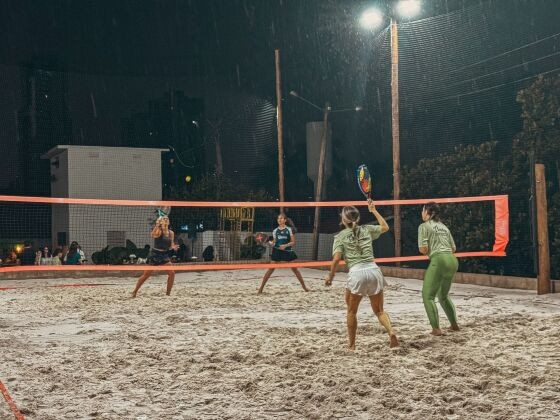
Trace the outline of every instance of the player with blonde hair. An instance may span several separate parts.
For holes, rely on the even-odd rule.
[[[325,281],[325,285],[331,286],[339,262],[344,258],[349,269],[348,280],[346,286],[345,298],[347,306],[347,322],[349,346],[349,350],[355,350],[355,343],[357,327],[357,313],[359,305],[363,296],[367,296],[374,312],[382,326],[386,329],[390,339],[390,348],[398,347],[399,343],[396,335],[392,327],[389,315],[383,310],[383,290],[386,284],[383,274],[374,261],[372,242],[389,230],[388,224],[376,209],[372,200],[368,198],[368,209],[376,218],[380,225],[360,225],[360,214],[357,208],[353,206],[344,207],[341,214],[341,223],[344,229],[335,236],[333,247],[333,260],[331,264],[330,271]]]

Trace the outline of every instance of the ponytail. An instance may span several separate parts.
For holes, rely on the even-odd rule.
[[[361,229],[360,224],[359,226],[357,222],[353,221],[352,224],[352,231],[353,233],[352,238],[356,245],[356,247],[359,253],[362,254],[362,249],[359,243],[359,237]]]
[[[286,225],[289,226],[294,234],[297,233],[297,229],[294,223],[291,218],[286,217]]]
[[[352,206],[347,206],[342,209],[341,217],[343,225],[351,229],[352,231],[352,242],[354,242],[359,253],[362,255],[363,251],[359,243],[359,239],[361,230],[359,223],[360,219],[360,214],[356,207]]]

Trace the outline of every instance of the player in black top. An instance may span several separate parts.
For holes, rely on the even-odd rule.
[[[152,238],[154,238],[154,246],[151,251],[148,261],[149,264],[154,265],[170,265],[171,263],[169,255],[170,250],[177,250],[178,248],[174,241],[174,232],[169,229],[169,218],[165,215],[161,215],[156,221],[156,223],[151,233]],[[138,291],[146,280],[151,276],[153,270],[146,270],[139,279],[133,292],[131,297],[135,298]],[[168,276],[166,293],[169,297],[174,283],[175,272],[170,270],[171,271],[167,271]]]
[[[296,229],[291,219],[287,218],[285,214],[281,213],[277,217],[278,227],[273,232],[273,250],[271,259],[276,262],[289,262],[298,258],[292,248],[295,244],[296,239],[295,234]],[[274,268],[268,269],[263,278],[259,289],[258,294],[261,294],[268,280],[274,271]],[[301,274],[297,268],[293,266],[292,270],[298,279],[301,285],[305,291],[308,291]]]

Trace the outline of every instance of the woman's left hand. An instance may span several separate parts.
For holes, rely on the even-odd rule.
[[[286,249],[288,245],[286,244],[282,245],[280,245],[279,248],[280,250],[284,250]]]
[[[333,281],[333,277],[330,273],[326,276],[325,281],[325,286],[331,286]]]

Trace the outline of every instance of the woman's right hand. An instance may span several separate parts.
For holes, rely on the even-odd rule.
[[[368,198],[367,203],[368,201],[368,208],[371,213],[375,212],[376,210],[375,204],[371,198]]]
[[[330,273],[326,276],[325,281],[325,286],[331,286],[333,281],[333,277],[335,277]]]

